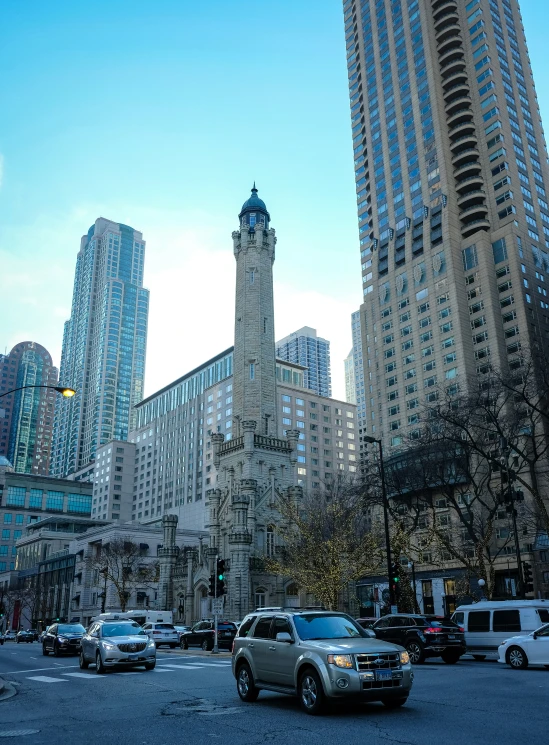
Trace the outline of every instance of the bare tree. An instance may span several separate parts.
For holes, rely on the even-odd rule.
[[[139,544],[133,541],[131,537],[119,537],[109,543],[101,545],[100,550],[88,560],[88,568],[95,572],[103,578],[106,586],[111,585],[115,588],[121,611],[125,611],[132,594],[137,590],[149,588],[158,582],[159,574],[159,564],[155,561],[150,561]]]
[[[281,519],[277,530],[284,544],[280,554],[267,562],[267,570],[289,576],[302,588],[327,607],[333,609],[340,607],[344,593],[348,591],[350,585],[376,569],[381,564],[382,558],[377,534],[371,530],[371,525],[366,513],[363,492],[358,483],[341,478],[325,484],[324,488],[306,495],[298,501],[289,496],[280,499],[279,508]]]

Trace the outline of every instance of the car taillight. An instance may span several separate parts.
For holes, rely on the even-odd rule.
[[[461,627],[460,625],[459,630],[460,632],[464,633],[465,631],[464,627]]]
[[[432,634],[435,633],[441,633],[441,629],[439,628],[433,627],[429,627],[424,629],[424,633]]]
[[[160,631],[152,631],[153,635],[162,635],[162,632]]]

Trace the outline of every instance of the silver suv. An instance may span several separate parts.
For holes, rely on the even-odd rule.
[[[92,623],[81,640],[81,647],[79,661],[80,669],[87,669],[90,663],[96,663],[96,673],[101,674],[117,666],[123,667],[144,666],[148,670],[154,669],[156,662],[156,646],[154,641],[149,638],[143,629],[135,622],[123,620],[117,622],[100,620]]]
[[[271,610],[260,610],[247,616],[240,627],[233,646],[232,668],[240,698],[247,702],[255,701],[261,689],[299,696],[301,707],[309,714],[319,714],[329,700],[355,697],[364,701],[381,701],[391,709],[404,705],[412,687],[413,674],[408,654],[403,647],[372,638],[372,632],[362,628],[348,615],[330,611]]]

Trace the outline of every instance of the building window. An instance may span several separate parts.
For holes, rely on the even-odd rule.
[[[72,494],[68,494],[68,500],[67,511],[70,512],[84,514],[90,514],[91,506],[91,496],[86,495]]]
[[[250,380],[255,380],[255,365],[254,363],[250,363],[249,368]]]
[[[57,511],[62,512],[63,510],[64,492],[61,492],[49,490],[47,493],[46,504],[46,510]]]
[[[266,607],[266,592],[263,588],[258,588],[255,593],[255,605],[257,609]]]
[[[267,527],[266,536],[266,550],[267,556],[271,557],[274,556],[275,550],[275,540],[274,527],[271,525]]]

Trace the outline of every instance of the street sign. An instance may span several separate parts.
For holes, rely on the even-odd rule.
[[[212,599],[212,611],[213,615],[221,615],[223,611],[223,599],[222,597],[220,598],[216,598]]]
[[[398,612],[398,606],[394,605],[392,605],[391,608],[391,614],[397,614]]]

